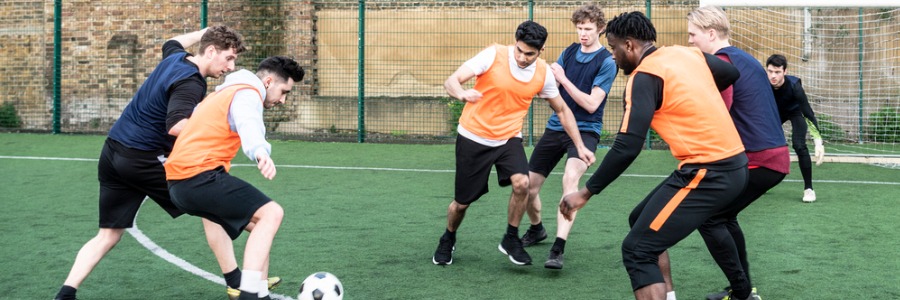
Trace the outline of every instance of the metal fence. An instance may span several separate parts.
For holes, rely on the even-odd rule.
[[[515,25],[530,18],[546,26],[551,34],[541,58],[553,62],[564,48],[578,39],[569,18],[582,1],[419,1],[397,0],[321,1],[278,0],[144,1],[126,2],[102,0],[64,1],[10,1],[0,3],[0,35],[6,39],[0,50],[0,129],[8,130],[73,133],[105,133],[161,57],[160,45],[168,38],[209,25],[225,24],[242,32],[250,49],[238,58],[238,68],[252,69],[263,58],[274,54],[295,57],[307,71],[307,77],[295,89],[285,106],[266,112],[267,127],[271,138],[334,141],[425,143],[452,143],[461,105],[447,96],[442,86],[444,80],[466,60],[491,43],[512,44]],[[607,1],[602,3],[608,19],[624,11],[642,11],[653,20],[659,35],[657,45],[687,44],[685,14],[699,5],[699,1]],[[624,77],[620,72],[611,92],[604,119],[605,132],[614,132],[621,120]],[[536,98],[523,131],[530,145],[540,137],[551,109]],[[608,144],[612,136],[605,134],[601,143]],[[209,80],[210,90],[222,80]]]

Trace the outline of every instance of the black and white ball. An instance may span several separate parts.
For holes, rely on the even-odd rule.
[[[332,274],[327,272],[317,272],[307,277],[302,283],[299,290],[298,300],[340,300],[343,298],[344,294],[343,286],[338,278]]]

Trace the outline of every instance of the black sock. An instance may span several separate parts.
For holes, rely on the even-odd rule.
[[[551,246],[551,251],[554,251],[560,253],[564,253],[565,243],[566,245],[566,240],[561,238],[557,237],[552,247]]]
[[[456,233],[454,232],[449,231],[449,229],[446,229],[444,234],[443,237],[450,239],[450,240],[455,242],[456,237]]]
[[[508,224],[507,231],[507,235],[518,237],[518,227],[513,226]]]
[[[538,232],[539,232],[544,229],[542,222],[537,223],[539,224],[534,224],[530,226],[529,231]]]
[[[56,297],[56,299],[61,300],[72,300],[76,299],[76,295],[77,289],[73,287],[67,285],[63,285],[60,289]]]
[[[239,268],[235,268],[234,270],[228,273],[223,274],[226,282],[227,286],[233,289],[239,289],[240,285],[242,272]]]

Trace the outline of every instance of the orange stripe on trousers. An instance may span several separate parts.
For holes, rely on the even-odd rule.
[[[653,221],[650,226],[651,230],[658,231],[671,215],[675,209],[683,200],[686,197],[690,190],[695,189],[706,173],[706,169],[699,169],[699,171],[687,187],[680,189],[666,205]]]

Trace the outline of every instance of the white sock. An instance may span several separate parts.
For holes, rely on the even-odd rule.
[[[245,292],[252,293],[259,293],[259,281],[263,273],[259,271],[243,270],[241,279],[240,290]]]
[[[268,285],[268,281],[267,279],[263,279],[259,281],[259,288],[258,297],[261,298],[265,297],[269,295]]]
[[[675,291],[671,291],[666,293],[666,300],[676,300]]]

